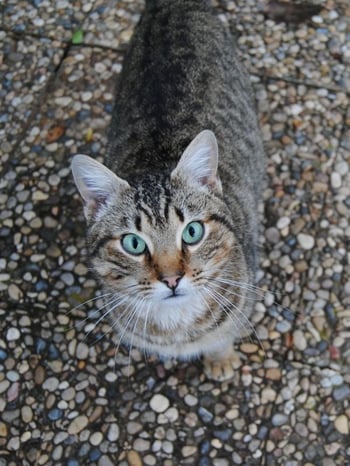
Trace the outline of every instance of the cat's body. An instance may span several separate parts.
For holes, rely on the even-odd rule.
[[[264,155],[248,76],[236,58],[233,39],[222,23],[213,16],[203,0],[148,0],[144,14],[134,34],[119,80],[109,139],[110,143],[106,163],[110,170],[87,157],[78,155],[73,161],[73,175],[85,203],[91,261],[107,295],[109,318],[120,339],[151,353],[187,358],[204,354],[210,363],[207,370],[217,379],[232,376],[233,340],[249,327],[248,318],[252,309],[251,291],[256,269],[256,246],[258,235],[257,207],[260,199],[264,167]]]

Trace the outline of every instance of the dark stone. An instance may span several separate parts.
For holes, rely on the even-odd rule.
[[[63,412],[61,409],[57,408],[54,408],[48,412],[48,416],[49,420],[54,421],[56,421],[62,418],[63,414]]]
[[[204,440],[200,443],[199,447],[199,451],[201,455],[205,455],[209,453],[211,445],[209,440]]]
[[[333,396],[334,400],[338,401],[342,401],[350,398],[350,387],[347,385],[343,384],[335,388],[333,392]]]

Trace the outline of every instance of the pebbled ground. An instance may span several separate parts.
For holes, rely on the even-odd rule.
[[[112,109],[115,76],[121,71],[124,52],[143,7],[143,1],[89,0],[85,2],[60,0],[7,0],[0,8],[0,104],[0,465],[131,466],[147,465],[250,466],[317,466],[350,465],[350,166],[350,10],[347,0],[314,0],[320,7],[316,14],[310,16],[303,2],[276,15],[276,3],[261,0],[213,1],[214,11],[237,32],[238,47],[254,84],[263,136],[269,158],[261,250],[261,267],[254,324],[257,333],[236,346],[241,358],[232,381],[216,383],[206,380],[200,363],[161,362],[146,358],[136,350],[115,352],[116,346],[107,323],[99,322],[97,310],[102,305],[96,283],[88,272],[81,204],[68,169],[72,155],[80,151],[102,159],[106,145],[106,132]]]

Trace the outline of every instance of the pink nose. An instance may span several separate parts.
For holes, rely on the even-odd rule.
[[[173,275],[175,276],[163,277],[161,280],[162,282],[166,284],[167,287],[173,290],[175,290],[177,287],[183,275]]]

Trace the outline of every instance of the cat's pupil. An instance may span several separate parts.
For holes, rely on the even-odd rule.
[[[192,226],[190,226],[189,229],[189,233],[191,237],[194,237],[195,235],[195,228]]]
[[[132,242],[132,246],[136,251],[138,247],[138,239],[135,237],[133,237]]]

